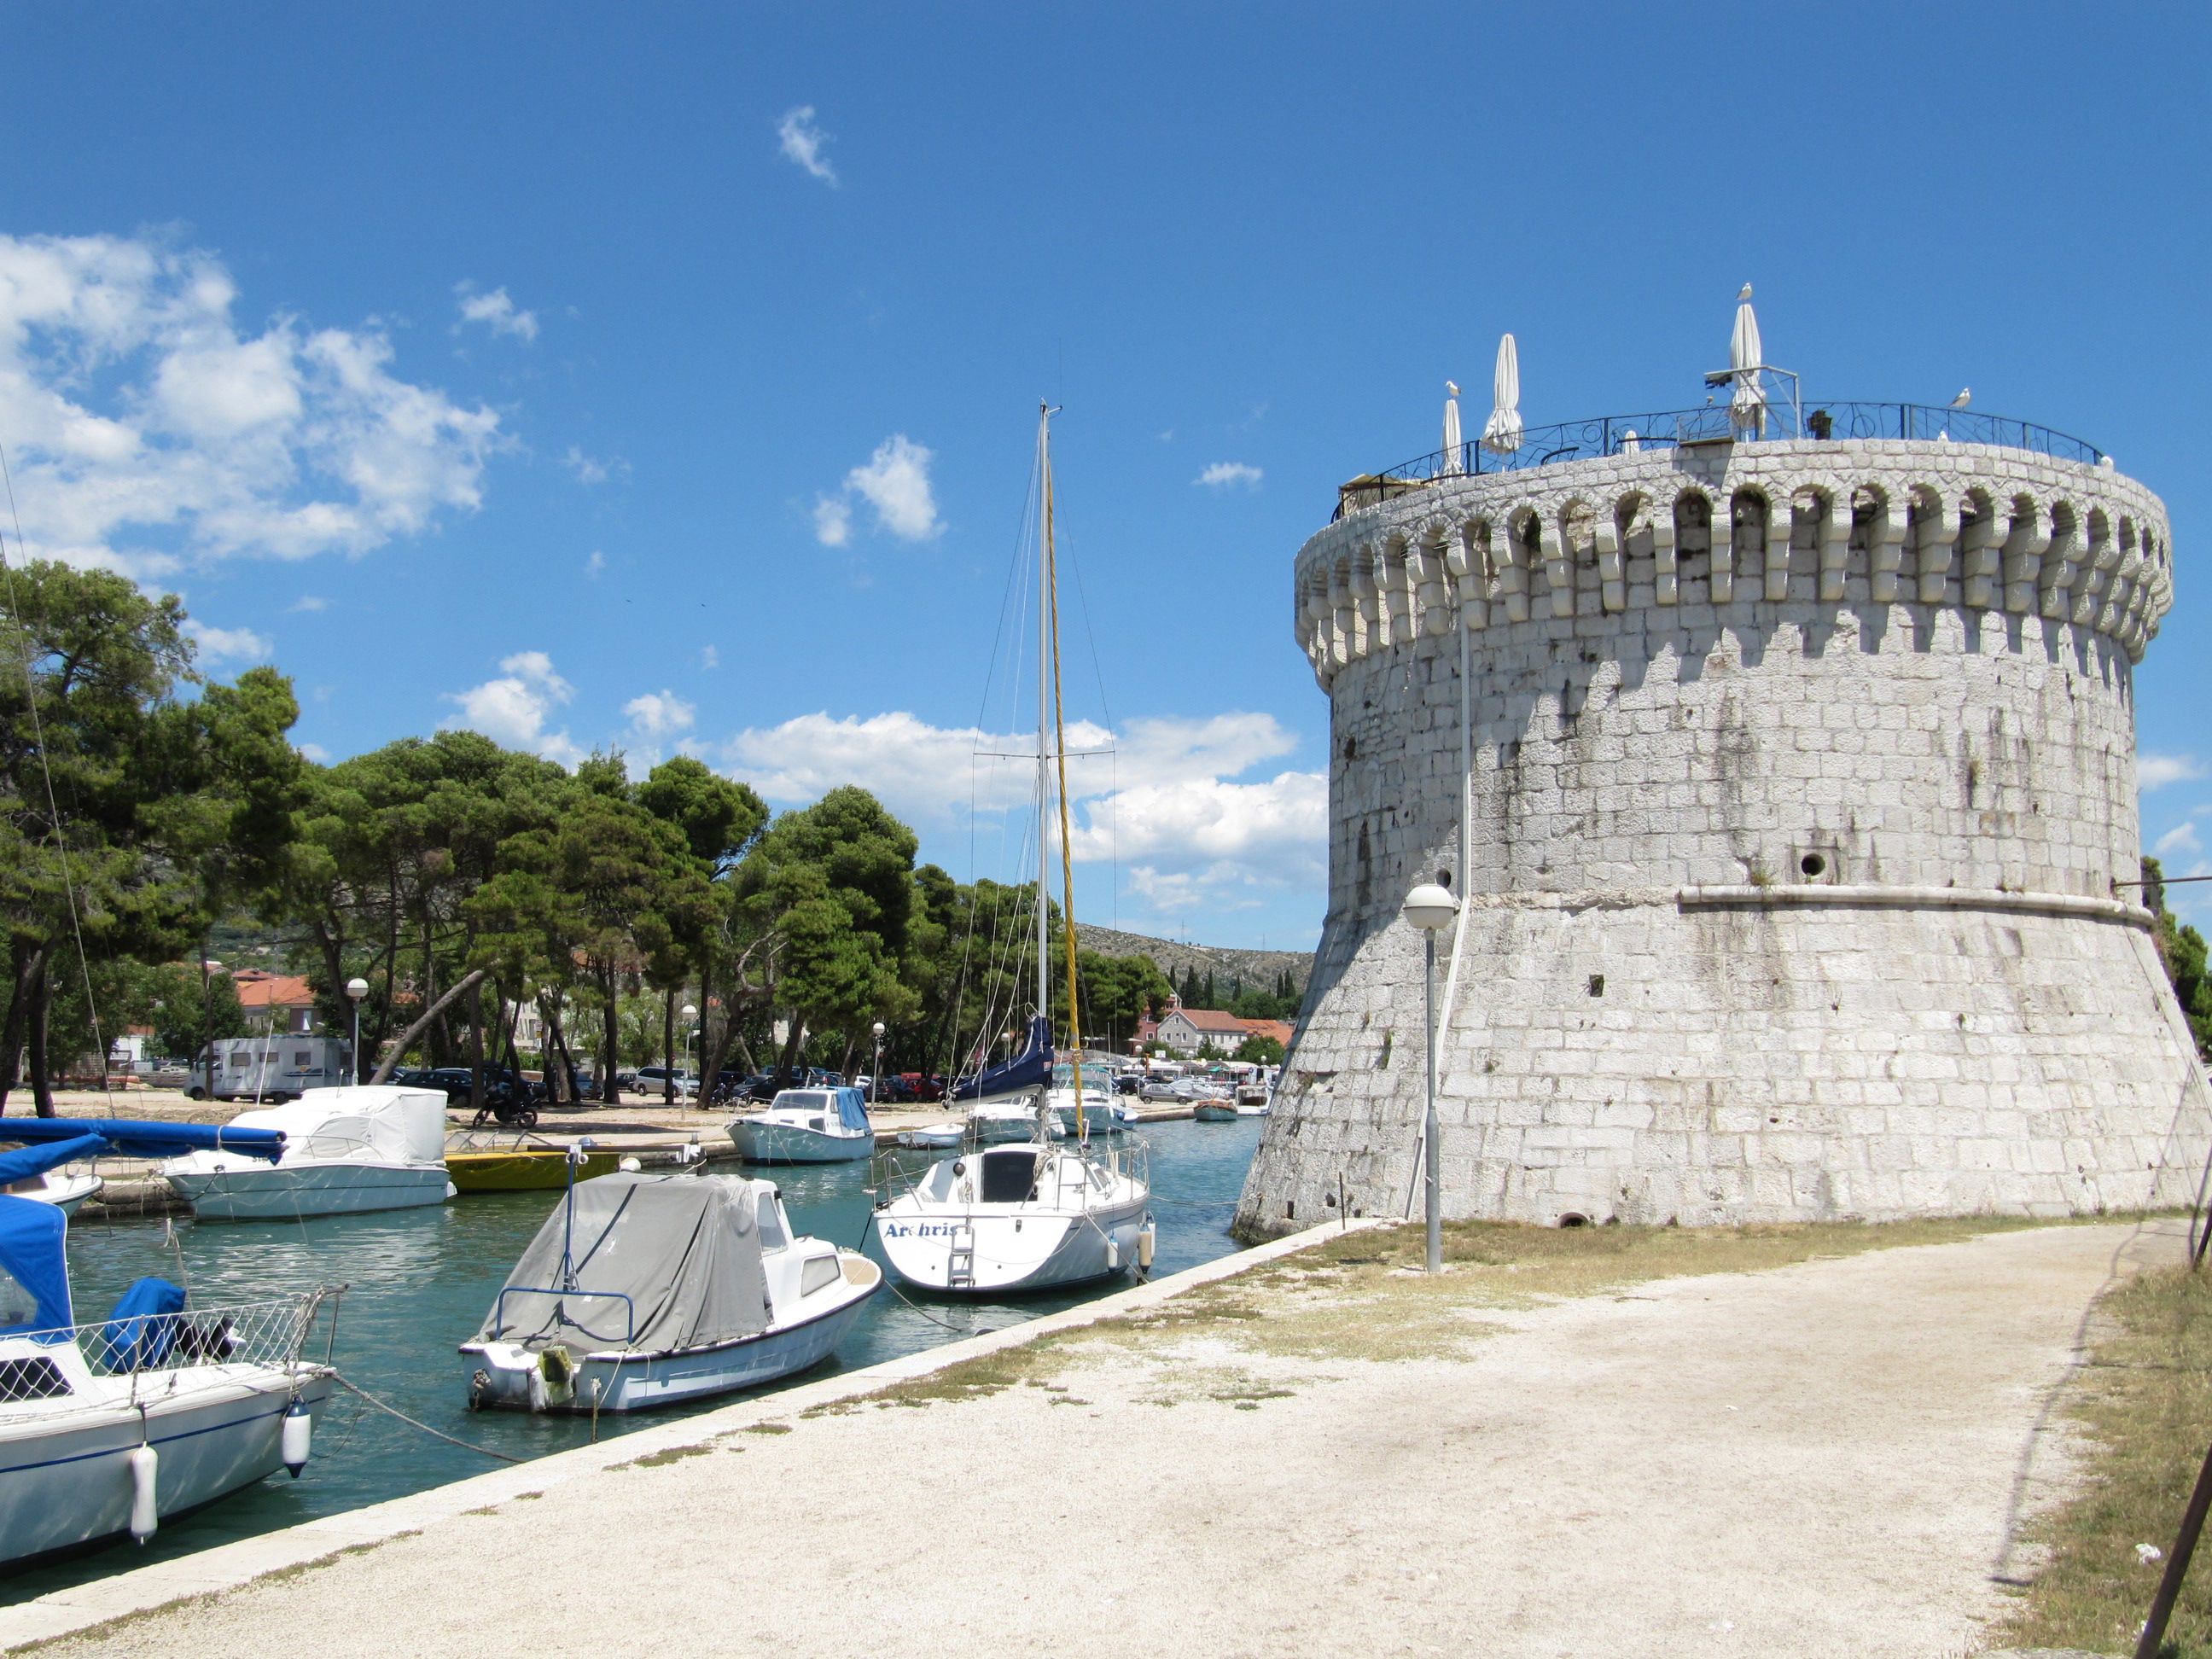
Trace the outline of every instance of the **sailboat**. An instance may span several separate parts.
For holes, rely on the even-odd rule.
[[[1047,904],[1052,840],[1048,830],[1056,808],[1063,898],[1061,908],[1067,1030],[1074,1049],[1066,1084],[1070,1107],[1084,1099],[1064,725],[1060,687],[1049,406],[1041,406],[1037,438],[1039,532],[1036,825],[1036,1010],[1023,1052],[969,1085],[969,1099],[1026,1116],[1025,1136],[935,1161],[904,1192],[880,1198],[875,1220],[892,1272],[915,1286],[953,1293],[992,1294],[1070,1285],[1150,1264],[1154,1237],[1145,1148],[1133,1137],[1099,1151],[1089,1133],[1088,1115],[1074,1109],[1064,1131],[1055,1111],[1049,1006],[1053,942]]]

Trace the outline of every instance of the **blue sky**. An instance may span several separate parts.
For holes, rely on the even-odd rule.
[[[1517,333],[1529,422],[1693,404],[1724,350],[1736,288],[1755,282],[1769,356],[1802,372],[1808,396],[1942,402],[1972,384],[1977,406],[2082,435],[2166,496],[2174,520],[2179,602],[2138,676],[2146,836],[2191,869],[2212,836],[2203,604],[2190,573],[2206,509],[2207,23],[2181,7],[903,7],[120,6],[5,6],[11,72],[0,118],[0,416],[32,549],[110,562],[185,595],[218,672],[265,657],[299,682],[301,743],[331,758],[457,721],[561,757],[617,744],[641,761],[685,747],[796,804],[843,781],[872,784],[955,873],[1013,874],[988,808],[1013,786],[969,758],[1022,719],[988,672],[1024,499],[1036,399],[1056,400],[1063,523],[1085,599],[1073,711],[1118,734],[1119,758],[1090,765],[1080,911],[1091,919],[1230,944],[1310,945],[1321,921],[1325,704],[1289,635],[1289,562],[1345,477],[1434,447],[1443,380],[1467,385],[1476,422],[1498,333]]]

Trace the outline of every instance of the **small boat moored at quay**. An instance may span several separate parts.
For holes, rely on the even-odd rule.
[[[471,1408],[561,1413],[624,1412],[671,1405],[769,1382],[828,1358],[882,1281],[882,1268],[865,1256],[812,1237],[794,1237],[774,1183],[734,1176],[620,1172],[575,1183],[523,1254],[475,1338],[461,1346]]]
[[[1234,1103],[1212,1098],[1200,1098],[1194,1104],[1192,1116],[1197,1121],[1235,1121],[1240,1115]]]
[[[66,1260],[67,1217],[57,1205],[0,1194],[0,1571],[155,1532],[161,1520],[227,1496],[286,1467],[296,1475],[309,1456],[313,1428],[331,1391],[331,1368],[301,1358],[324,1291],[240,1304],[194,1309],[181,1289],[155,1277],[138,1279],[102,1322],[75,1323]],[[112,1152],[155,1158],[216,1143],[273,1158],[283,1152],[281,1135],[258,1142],[227,1127],[42,1120],[39,1127],[100,1127],[100,1133],[42,1141],[0,1155],[0,1182],[11,1185],[50,1167]],[[9,1121],[0,1131],[12,1139],[27,1126]]]
[[[866,1158],[874,1151],[875,1139],[862,1089],[850,1085],[830,1088],[786,1089],[778,1092],[766,1110],[738,1116],[726,1127],[743,1161],[759,1164],[835,1163]]]
[[[162,1178],[204,1219],[292,1219],[442,1204],[454,1194],[445,1157],[447,1097],[441,1091],[373,1084],[314,1090],[286,1106],[240,1114],[229,1128],[261,1128],[282,1133],[284,1155],[273,1165],[228,1151],[199,1151],[161,1165]]]
[[[525,1134],[510,1146],[465,1144],[447,1146],[444,1158],[448,1176],[458,1194],[525,1190],[560,1190],[569,1183],[572,1157],[568,1148]],[[574,1179],[584,1180],[615,1172],[621,1155],[617,1149],[596,1147],[588,1137],[575,1143],[583,1151],[575,1161]]]

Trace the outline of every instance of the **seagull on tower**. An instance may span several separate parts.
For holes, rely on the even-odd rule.
[[[1753,284],[1747,283],[1741,290],[1737,297],[1739,302],[1749,301],[1753,296]]]
[[[1952,402],[1949,407],[1955,410],[1966,408],[1970,404],[1972,399],[1971,387],[1962,389]]]

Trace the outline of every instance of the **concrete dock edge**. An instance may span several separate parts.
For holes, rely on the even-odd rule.
[[[8,1653],[173,1603],[241,1588],[270,1573],[307,1565],[335,1554],[375,1546],[467,1512],[539,1492],[665,1450],[702,1442],[931,1374],[961,1362],[1151,1306],[1337,1236],[1389,1223],[1370,1219],[1322,1224],[1063,1311],[811,1382],[743,1400],[729,1406],[376,1504],[109,1577],[0,1609],[0,1652]]]

